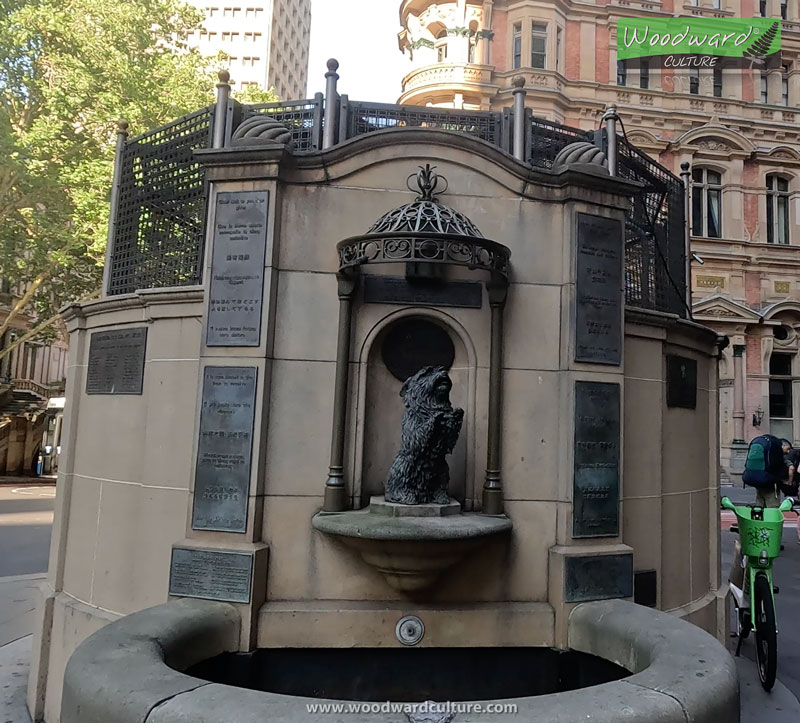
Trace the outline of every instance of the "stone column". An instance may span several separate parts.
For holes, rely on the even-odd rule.
[[[501,428],[502,372],[503,322],[503,312],[507,296],[508,287],[505,281],[494,280],[487,286],[491,311],[491,337],[490,360],[489,403],[486,477],[482,497],[482,510],[485,514],[498,515],[503,513],[503,495],[501,477]]]
[[[478,50],[476,48],[476,59],[479,59],[482,64],[486,65],[490,64],[490,53],[492,22],[492,18],[493,0],[485,0],[483,6],[483,28],[484,34],[480,41]]]
[[[352,297],[357,285],[357,275],[340,273],[337,275],[338,287],[338,294],[340,302],[334,396],[334,407],[331,438],[331,450],[328,476],[325,487],[323,511],[328,512],[344,511],[347,507],[346,491],[344,483],[344,451],[349,365],[352,307]]]
[[[775,105],[781,105],[781,90],[782,70],[780,68],[768,71],[767,80],[767,98],[768,104]]]
[[[732,415],[734,420],[734,435],[733,444],[744,444],[744,419],[745,415],[744,410],[744,392],[745,382],[743,364],[744,345],[733,345],[734,365],[734,398]]]

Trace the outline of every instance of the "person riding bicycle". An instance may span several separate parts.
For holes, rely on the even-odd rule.
[[[784,448],[783,441],[788,447],[787,452],[791,449],[791,445],[786,441],[766,433],[751,440],[748,450],[742,480],[745,485],[756,489],[756,503],[762,507],[775,508],[780,507],[780,500],[779,496],[782,485],[790,480],[790,467],[793,479],[794,466],[784,455]]]

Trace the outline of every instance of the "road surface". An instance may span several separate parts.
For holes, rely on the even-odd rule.
[[[55,484],[27,483],[0,484],[0,577],[24,575],[47,572],[49,549],[54,507]]]

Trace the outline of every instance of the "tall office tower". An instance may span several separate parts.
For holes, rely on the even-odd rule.
[[[253,0],[188,0],[205,14],[203,29],[189,34],[188,42],[204,54],[213,55],[221,51],[229,56],[229,68],[232,79],[238,88],[256,85],[266,89],[274,87],[280,98],[304,98],[306,87],[310,39],[311,0],[277,0],[257,2]]]
[[[588,130],[595,128],[604,109],[616,104],[629,139],[677,175],[683,162],[691,163],[691,247],[705,262],[692,264],[693,317],[731,339],[720,363],[720,437],[722,470],[734,475],[741,469],[747,440],[766,431],[796,441],[800,438],[800,111],[800,7],[797,0],[635,0],[631,2],[558,0],[403,0],[400,4],[400,49],[412,59],[412,69],[403,79],[399,103],[495,111],[513,104],[512,79],[524,77],[527,104],[534,116]],[[778,18],[781,22],[781,66],[768,70],[661,69],[656,62],[632,69],[617,61],[617,19],[626,17],[743,18],[755,16]],[[710,386],[698,379],[698,389]]]

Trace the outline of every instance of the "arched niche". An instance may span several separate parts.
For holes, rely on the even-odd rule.
[[[401,445],[401,425],[405,409],[400,393],[403,382],[392,374],[383,358],[384,346],[397,325],[413,320],[430,323],[446,334],[453,346],[453,361],[449,371],[453,386],[450,396],[452,406],[464,409],[464,422],[455,448],[448,458],[450,473],[450,494],[470,510],[474,493],[475,384],[476,366],[474,347],[465,329],[449,315],[434,309],[405,309],[387,316],[373,328],[362,347],[359,362],[358,418],[363,420],[356,432],[354,476],[357,508],[368,504],[370,496],[383,494],[385,480],[393,460]]]

